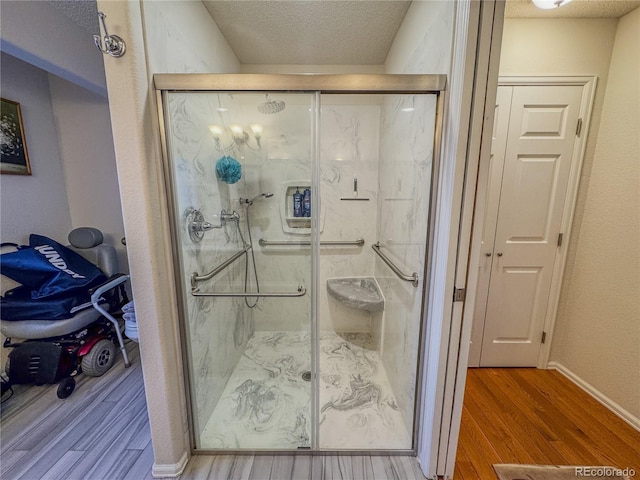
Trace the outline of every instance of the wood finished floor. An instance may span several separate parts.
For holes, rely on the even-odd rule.
[[[414,456],[313,456],[309,455],[245,456],[222,455],[218,456],[193,456],[180,480],[198,480],[425,480]]]
[[[126,370],[120,356],[114,366],[102,377],[76,376],[76,388],[72,395],[63,401],[56,397],[56,386],[36,386],[18,385],[14,387],[14,395],[1,405],[0,455],[0,479],[5,480],[52,480],[73,479],[110,480],[115,479],[138,480],[151,479],[153,457],[138,345],[128,341],[127,348],[132,365]]]
[[[495,463],[507,463],[630,467],[640,474],[640,433],[627,424],[558,372],[533,369],[470,369],[468,373],[459,443],[454,476],[454,480],[492,480],[497,478],[491,466]]]
[[[471,369],[469,375],[454,480],[495,480],[492,463],[527,463],[581,465],[613,465],[621,468],[631,467],[640,473],[640,433],[629,426],[557,372],[531,369]],[[18,386],[13,398],[2,404],[0,478],[4,480],[86,480],[150,480],[153,461],[141,368],[136,344],[129,343],[133,366],[125,370],[120,360],[105,376],[98,378],[79,376],[75,393],[63,402],[56,398],[55,387]],[[191,480],[424,480],[415,458],[394,456],[220,456],[193,456],[181,478]]]

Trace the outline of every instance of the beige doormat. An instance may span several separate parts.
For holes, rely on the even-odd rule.
[[[500,480],[578,480],[583,478],[590,480],[630,480],[629,475],[634,475],[630,469],[620,469],[612,467],[592,466],[555,466],[533,465],[507,464],[494,464],[493,466]]]

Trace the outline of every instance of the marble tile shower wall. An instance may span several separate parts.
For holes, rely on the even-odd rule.
[[[246,125],[258,122],[263,128],[261,147],[257,152],[243,147],[238,153],[243,167],[243,176],[240,183],[244,183],[248,199],[262,193],[273,193],[272,197],[259,199],[249,208],[243,206],[239,209],[246,232],[246,219],[249,214],[260,292],[294,292],[300,284],[307,289],[307,296],[291,298],[261,298],[252,312],[257,331],[281,330],[292,331],[309,331],[311,323],[311,251],[309,247],[261,247],[258,240],[308,240],[310,235],[292,235],[283,231],[282,215],[288,201],[286,191],[288,185],[298,183],[300,187],[309,186],[312,173],[313,138],[311,105],[314,97],[308,94],[293,95],[273,94],[273,99],[285,101],[287,107],[279,113],[268,115],[259,113],[255,106],[265,99],[261,97],[245,110],[237,122]],[[249,287],[255,291],[255,283],[251,271]]]
[[[321,115],[321,160],[320,185],[322,202],[321,209],[321,240],[352,240],[362,236],[368,244],[363,247],[327,247],[321,249],[319,280],[319,313],[320,329],[327,330],[361,332],[370,330],[370,315],[341,305],[327,295],[326,282],[328,278],[348,276],[371,276],[373,272],[373,253],[369,247],[375,235],[380,105],[344,105],[323,105]],[[245,155],[243,176],[249,197],[265,192],[272,192],[275,196],[254,203],[249,210],[261,291],[293,291],[299,283],[310,290],[307,296],[294,299],[261,299],[254,312],[256,331],[310,330],[311,252],[310,247],[258,247],[258,239],[279,240],[310,240],[310,235],[302,228],[300,234],[284,232],[280,212],[291,199],[286,197],[286,187],[291,184],[310,185],[312,173],[311,154],[312,150],[311,125],[307,106],[301,111],[295,111],[301,107],[287,105],[285,110],[266,119],[262,152],[249,152]],[[359,197],[370,198],[370,201],[341,201],[340,198],[353,197],[353,176],[358,178]],[[242,216],[247,215],[243,207]]]
[[[215,162],[221,155],[216,151],[207,127],[216,107],[209,94],[186,94],[172,93],[169,98],[169,116],[171,127],[168,135],[174,167],[175,187],[174,198],[177,205],[182,266],[182,282],[183,294],[186,301],[186,323],[188,339],[190,346],[190,381],[194,398],[198,434],[202,431],[242,354],[254,328],[250,310],[245,307],[242,299],[201,297],[193,297],[190,293],[190,276],[192,272],[207,273],[241,247],[242,243],[233,224],[207,232],[200,243],[193,243],[188,236],[184,213],[188,207],[200,209],[207,221],[218,223],[218,215],[222,209],[233,210],[233,204],[243,192],[243,184],[230,185],[216,181]],[[227,285],[226,290],[240,291],[245,268],[238,262],[214,280],[201,284],[202,291],[222,290]]]
[[[173,136],[181,138],[181,143],[174,141],[175,158],[186,159],[179,167],[179,194],[180,212],[188,205],[199,207],[210,222],[222,209],[239,211],[244,238],[248,241],[246,218],[249,213],[261,292],[292,291],[299,285],[304,285],[310,294],[299,298],[261,298],[256,308],[244,314],[254,321],[255,330],[309,330],[311,306],[311,250],[307,247],[259,247],[259,238],[271,240],[308,240],[311,236],[303,229],[301,234],[284,231],[281,212],[291,200],[287,195],[287,186],[299,183],[301,187],[311,184],[312,172],[312,137],[311,96],[272,95],[288,103],[283,111],[273,115],[259,114],[255,106],[265,98],[260,96],[229,99],[222,94],[222,104],[230,108],[224,120],[227,125],[235,123],[245,126],[256,123],[263,126],[262,148],[256,151],[245,146],[230,152],[242,165],[242,178],[237,184],[227,185],[215,179],[214,164],[220,156],[206,127],[218,117],[219,100],[215,94],[192,94],[174,97]],[[370,246],[376,239],[380,106],[375,100],[365,103],[359,98],[342,95],[337,106],[328,97],[321,111],[321,165],[320,169],[321,211],[321,240],[353,240],[362,236],[366,242],[365,247],[327,247],[321,249],[318,309],[321,329],[350,332],[369,332],[372,328],[372,315],[346,307],[327,295],[326,284],[329,277],[373,276],[374,254]],[[229,225],[225,230],[211,230],[195,249],[204,248],[211,242],[211,249],[199,271],[208,271],[242,244]],[[249,208],[238,203],[240,197],[251,198],[263,192],[274,193],[273,197],[258,200]],[[231,280],[241,291],[244,278],[244,261],[240,260],[235,267],[239,271]],[[354,197],[354,177],[358,183],[358,196],[370,201],[344,201],[340,199]],[[198,258],[191,252],[184,252],[185,261]],[[249,289],[256,288],[250,267]],[[247,311],[244,303],[228,302]],[[194,250],[190,243],[187,238],[184,250]],[[218,284],[226,281],[221,276]]]
[[[413,417],[418,347],[421,308],[427,233],[436,103],[435,96],[390,96],[386,97],[381,116],[382,132],[380,146],[381,153],[378,202],[378,238],[388,256],[392,258],[402,270],[408,273],[415,271],[420,275],[420,285],[415,289],[411,283],[400,280],[378,257],[375,263],[375,275],[381,287],[385,300],[384,322],[382,334],[381,357],[401,412],[403,413],[407,428],[411,428]],[[416,110],[409,112],[401,110],[411,107]]]
[[[325,220],[320,240],[352,240],[363,238],[366,242],[363,247],[325,247],[320,249],[319,294],[319,318],[321,330],[341,332],[372,332],[372,315],[367,312],[347,307],[328,295],[326,284],[328,278],[373,276],[373,252],[370,247],[375,241],[376,230],[379,151],[380,105],[356,103],[359,97],[341,96],[324,96],[321,113],[320,164],[320,189]],[[357,177],[357,198],[368,198],[368,201],[346,201],[341,198],[356,198],[354,191],[354,181]],[[368,97],[378,102],[381,97]],[[332,100],[340,104],[334,106]]]

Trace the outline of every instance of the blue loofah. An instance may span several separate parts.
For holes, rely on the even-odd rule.
[[[242,174],[241,169],[241,165],[238,161],[233,158],[229,156],[224,156],[217,161],[216,166],[216,173],[219,179],[224,182],[229,184],[233,184],[237,183],[240,179]]]

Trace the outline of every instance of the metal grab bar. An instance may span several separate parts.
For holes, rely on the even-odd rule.
[[[270,298],[279,297],[301,297],[305,295],[307,291],[305,287],[299,285],[296,292],[290,293],[285,292],[277,293],[245,293],[203,292],[191,291],[192,296],[209,297],[272,297]]]
[[[271,241],[263,239],[259,239],[259,245],[264,247],[269,246],[311,246],[311,240],[297,241],[296,240],[290,241]],[[365,240],[363,238],[359,238],[352,241],[320,241],[320,246],[362,246],[365,244]]]
[[[211,279],[222,271],[241,256],[245,254],[252,248],[251,245],[245,244],[244,249],[236,253],[217,267],[210,272],[204,275],[200,275],[196,272],[193,272],[191,276],[191,287],[193,291],[198,291],[197,283],[201,281],[205,281]]]
[[[408,275],[402,272],[385,254],[381,252],[380,247],[380,242],[376,242],[376,244],[372,245],[372,248],[380,257],[393,271],[398,277],[405,281],[411,282],[414,287],[418,287],[419,282],[419,278],[418,273],[414,272],[410,275]]]

